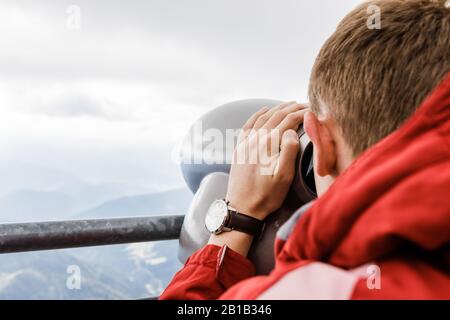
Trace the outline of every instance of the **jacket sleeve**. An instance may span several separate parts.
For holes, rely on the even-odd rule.
[[[239,282],[255,275],[255,269],[253,265],[249,260],[225,246],[221,247],[214,245],[208,245],[193,254],[187,261],[185,265],[174,277],[159,299],[193,299],[197,300],[202,299],[217,299],[230,287]]]

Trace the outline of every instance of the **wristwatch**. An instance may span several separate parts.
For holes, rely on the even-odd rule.
[[[224,232],[235,230],[256,236],[260,235],[264,227],[264,222],[253,217],[240,213],[235,209],[230,206],[228,201],[222,199],[220,200],[215,200],[208,209],[205,220],[205,224],[206,228],[210,233],[217,234]]]

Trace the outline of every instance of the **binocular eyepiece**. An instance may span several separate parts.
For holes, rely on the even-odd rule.
[[[296,173],[291,187],[295,192],[295,193],[301,201],[301,202],[306,203],[312,200],[317,197],[317,194],[314,176],[313,161],[313,145],[303,128],[301,125],[297,132],[299,136],[300,148],[299,154],[296,161]]]

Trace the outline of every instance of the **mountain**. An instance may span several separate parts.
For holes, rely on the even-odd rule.
[[[109,201],[145,192],[145,188],[140,186],[112,183],[93,184],[84,182],[76,182],[63,185],[55,189],[49,190],[20,189],[8,193],[0,197],[0,222],[16,222],[37,221],[60,220],[68,219],[82,211],[88,210]]]
[[[113,217],[134,216],[159,215],[168,214],[184,214],[186,213],[193,196],[191,192],[186,188],[180,188],[156,193],[124,197],[106,202],[101,205],[89,210],[78,213],[73,216],[74,219],[99,218]]]
[[[157,297],[165,287],[181,265],[176,259],[177,241],[167,241],[158,243],[145,243],[100,247],[8,254],[0,255],[0,300],[21,299],[31,300],[40,299],[137,299],[149,297]],[[81,289],[68,289],[67,284],[68,278],[72,275],[67,271],[70,266],[76,266],[80,269]]]
[[[0,299],[132,299],[158,296],[181,266],[177,258],[178,240],[153,242],[69,249],[8,254],[0,254]],[[180,188],[152,194],[124,197],[115,200],[109,201],[90,210],[81,212],[71,217],[77,219],[162,214],[182,214],[187,212],[192,196],[188,188]],[[66,285],[68,275],[67,266],[75,265],[80,268],[82,280],[82,286],[80,290],[69,290]]]
[[[58,188],[57,191],[62,192],[68,195],[76,201],[79,208],[77,211],[87,210],[97,206],[105,202],[122,197],[133,195],[141,194],[149,192],[148,188],[138,185],[123,183],[110,182],[102,183],[95,183],[79,182],[77,183],[71,183],[65,184]]]
[[[56,190],[61,186],[65,184],[74,184],[82,182],[80,178],[72,174],[50,167],[40,165],[33,163],[0,159],[0,196],[18,190],[30,189],[31,190]]]
[[[100,298],[107,299],[121,299],[126,298],[127,285],[124,278],[114,270],[108,270],[108,272],[103,272],[103,279],[99,278],[98,273],[93,267],[81,260],[65,252],[58,251],[50,252],[41,251],[43,252],[35,252],[4,255],[0,256],[0,299],[96,299]],[[78,290],[71,290],[66,287],[67,280],[70,275],[67,271],[69,266],[76,266],[80,268],[81,272],[81,288]]]
[[[8,194],[0,198],[0,221],[20,222],[46,220],[52,220],[56,217],[60,219],[64,219],[70,215],[75,213],[78,207],[76,201],[65,193],[54,191],[17,190],[17,191],[8,193]]]

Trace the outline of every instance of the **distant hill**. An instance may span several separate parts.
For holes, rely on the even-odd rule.
[[[130,216],[163,215],[168,214],[186,214],[193,196],[191,192],[186,188],[179,188],[157,193],[123,197],[115,200],[108,201],[92,209],[75,214],[72,218],[76,219],[117,217]]]
[[[60,220],[68,219],[79,212],[91,209],[113,199],[119,199],[131,195],[141,194],[145,192],[143,187],[123,184],[112,183],[92,184],[81,182],[66,184],[51,190],[20,189],[12,191],[0,196],[0,222],[18,222],[37,221]]]
[[[177,259],[178,240],[93,247],[0,255],[0,299],[112,299],[137,298],[158,296],[176,272],[182,266]],[[69,217],[75,219],[174,214],[184,214],[188,209],[192,195],[186,187],[162,192],[135,196],[123,197],[106,202],[92,209],[78,213]],[[68,205],[70,200],[63,197],[56,201],[54,194],[36,195],[36,199],[48,198],[53,207],[46,207],[37,200],[27,204],[27,208],[32,208],[33,203],[40,209],[34,212],[47,212],[51,210],[57,211],[59,206]],[[80,267],[82,274],[82,290],[70,290],[66,288],[67,275],[66,270],[69,265],[76,265]]]
[[[50,191],[20,190],[18,191],[12,192],[0,198],[0,222],[10,221],[13,222],[20,222],[46,220],[53,218],[63,219],[76,212],[77,206],[73,198],[61,192]]]
[[[51,189],[56,190],[61,186],[67,184],[76,184],[82,182],[80,178],[74,175],[54,168],[50,166],[48,167],[29,162],[15,161],[11,161],[0,159],[0,196],[18,190],[30,189],[33,190],[46,190]]]
[[[126,279],[118,273],[111,270],[104,273],[104,277],[109,278],[100,280],[96,270],[81,260],[64,252],[56,251],[54,252],[34,252],[30,253],[2,255],[0,258],[2,264],[0,268],[0,299],[96,299],[100,298],[109,299],[122,299],[127,297],[126,293],[127,289]],[[69,290],[66,286],[66,282],[69,275],[67,272],[67,266],[75,265],[81,268],[81,290]]]
[[[7,254],[0,255],[0,300],[7,299],[131,299],[158,296],[181,265],[176,259],[177,240],[155,243],[144,243],[124,245],[34,252]],[[73,265],[79,266],[81,273],[81,288],[77,290],[69,290],[66,285],[68,276],[67,268]]]

